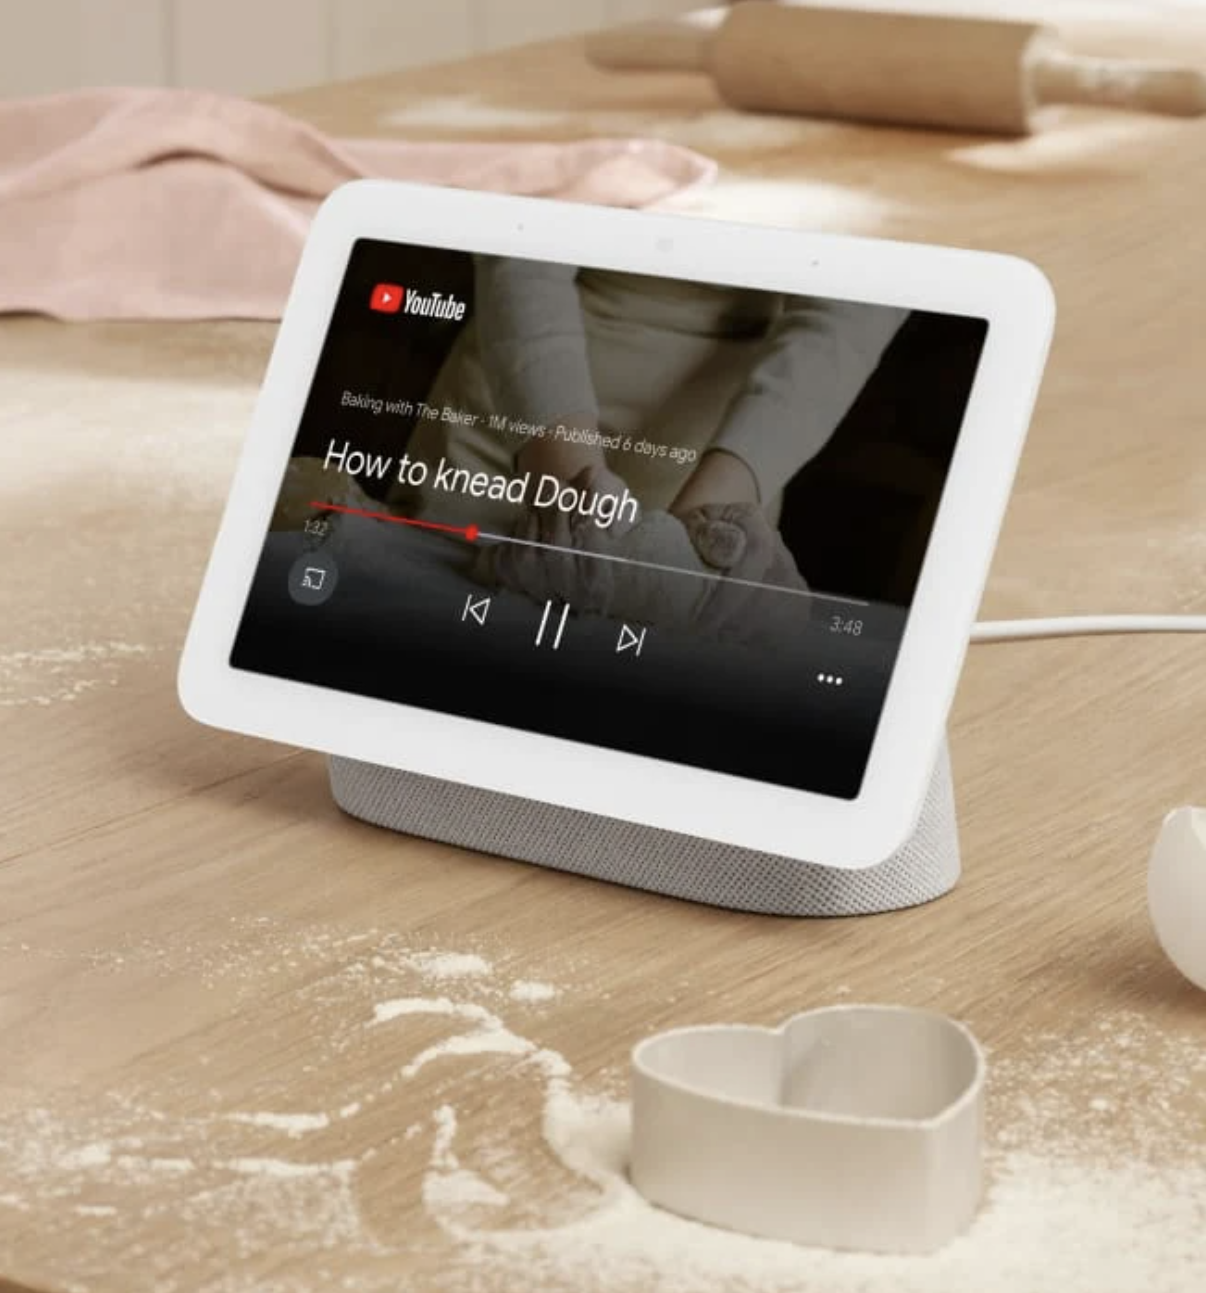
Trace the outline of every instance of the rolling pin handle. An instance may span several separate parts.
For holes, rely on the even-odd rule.
[[[1196,68],[1140,62],[1131,60],[1094,58],[1069,54],[1043,45],[1033,52],[1030,69],[1032,90],[1037,103],[1043,105],[1072,104],[1107,106],[1172,116],[1195,117],[1206,114],[1206,76]]]

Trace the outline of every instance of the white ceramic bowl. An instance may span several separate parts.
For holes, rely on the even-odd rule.
[[[1148,871],[1148,899],[1150,916],[1158,938],[1168,956],[1185,977],[1199,987],[1206,989],[1206,808],[1182,807],[1171,812],[1165,818],[1152,851]]]

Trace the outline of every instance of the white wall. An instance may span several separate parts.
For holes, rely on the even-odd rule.
[[[700,7],[708,0],[0,0],[0,96],[41,93],[93,84],[179,84],[252,94],[369,74],[593,28],[620,21]]]

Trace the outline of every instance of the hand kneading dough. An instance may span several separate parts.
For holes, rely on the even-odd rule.
[[[771,641],[800,631],[809,618],[808,598],[768,598],[741,584],[713,577],[722,572],[702,558],[682,522],[667,512],[651,512],[623,533],[594,529],[580,534],[584,548],[572,551],[502,543],[480,552],[473,576],[488,586],[500,586],[525,595],[538,602],[550,599],[568,602],[577,613],[724,638]],[[716,558],[737,565],[749,542],[745,531],[721,518],[712,521],[706,531],[709,549]],[[771,568],[757,574],[803,592],[805,586],[777,535]],[[586,552],[650,564],[643,567],[593,558]]]
[[[704,572],[709,570],[695,549],[681,521],[666,512],[652,512],[627,531],[606,543],[608,532],[602,532],[605,543],[591,546],[602,552],[632,560],[673,567],[674,571],[618,566],[607,605],[596,609],[612,618],[647,623],[687,625],[694,620],[711,590],[712,580],[684,577],[675,571]]]
[[[622,534],[596,528],[583,534],[584,551],[674,568],[666,570],[630,566],[568,551],[554,551],[520,545],[500,544],[481,552],[474,573],[482,583],[500,585],[540,601],[551,598],[567,601],[579,612],[649,624],[684,626],[690,624],[705,602],[714,581],[683,576],[676,571],[703,572],[709,569],[698,555],[682,523],[667,512],[651,512]]]

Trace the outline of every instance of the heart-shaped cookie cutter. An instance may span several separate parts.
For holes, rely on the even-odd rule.
[[[656,1206],[727,1229],[809,1245],[876,1252],[921,1253],[939,1248],[968,1226],[981,1200],[986,1060],[970,1030],[940,1013],[895,1006],[841,1005],[799,1013],[777,1028],[714,1025],[676,1029],[647,1038],[633,1049],[631,1176],[634,1187]]]

